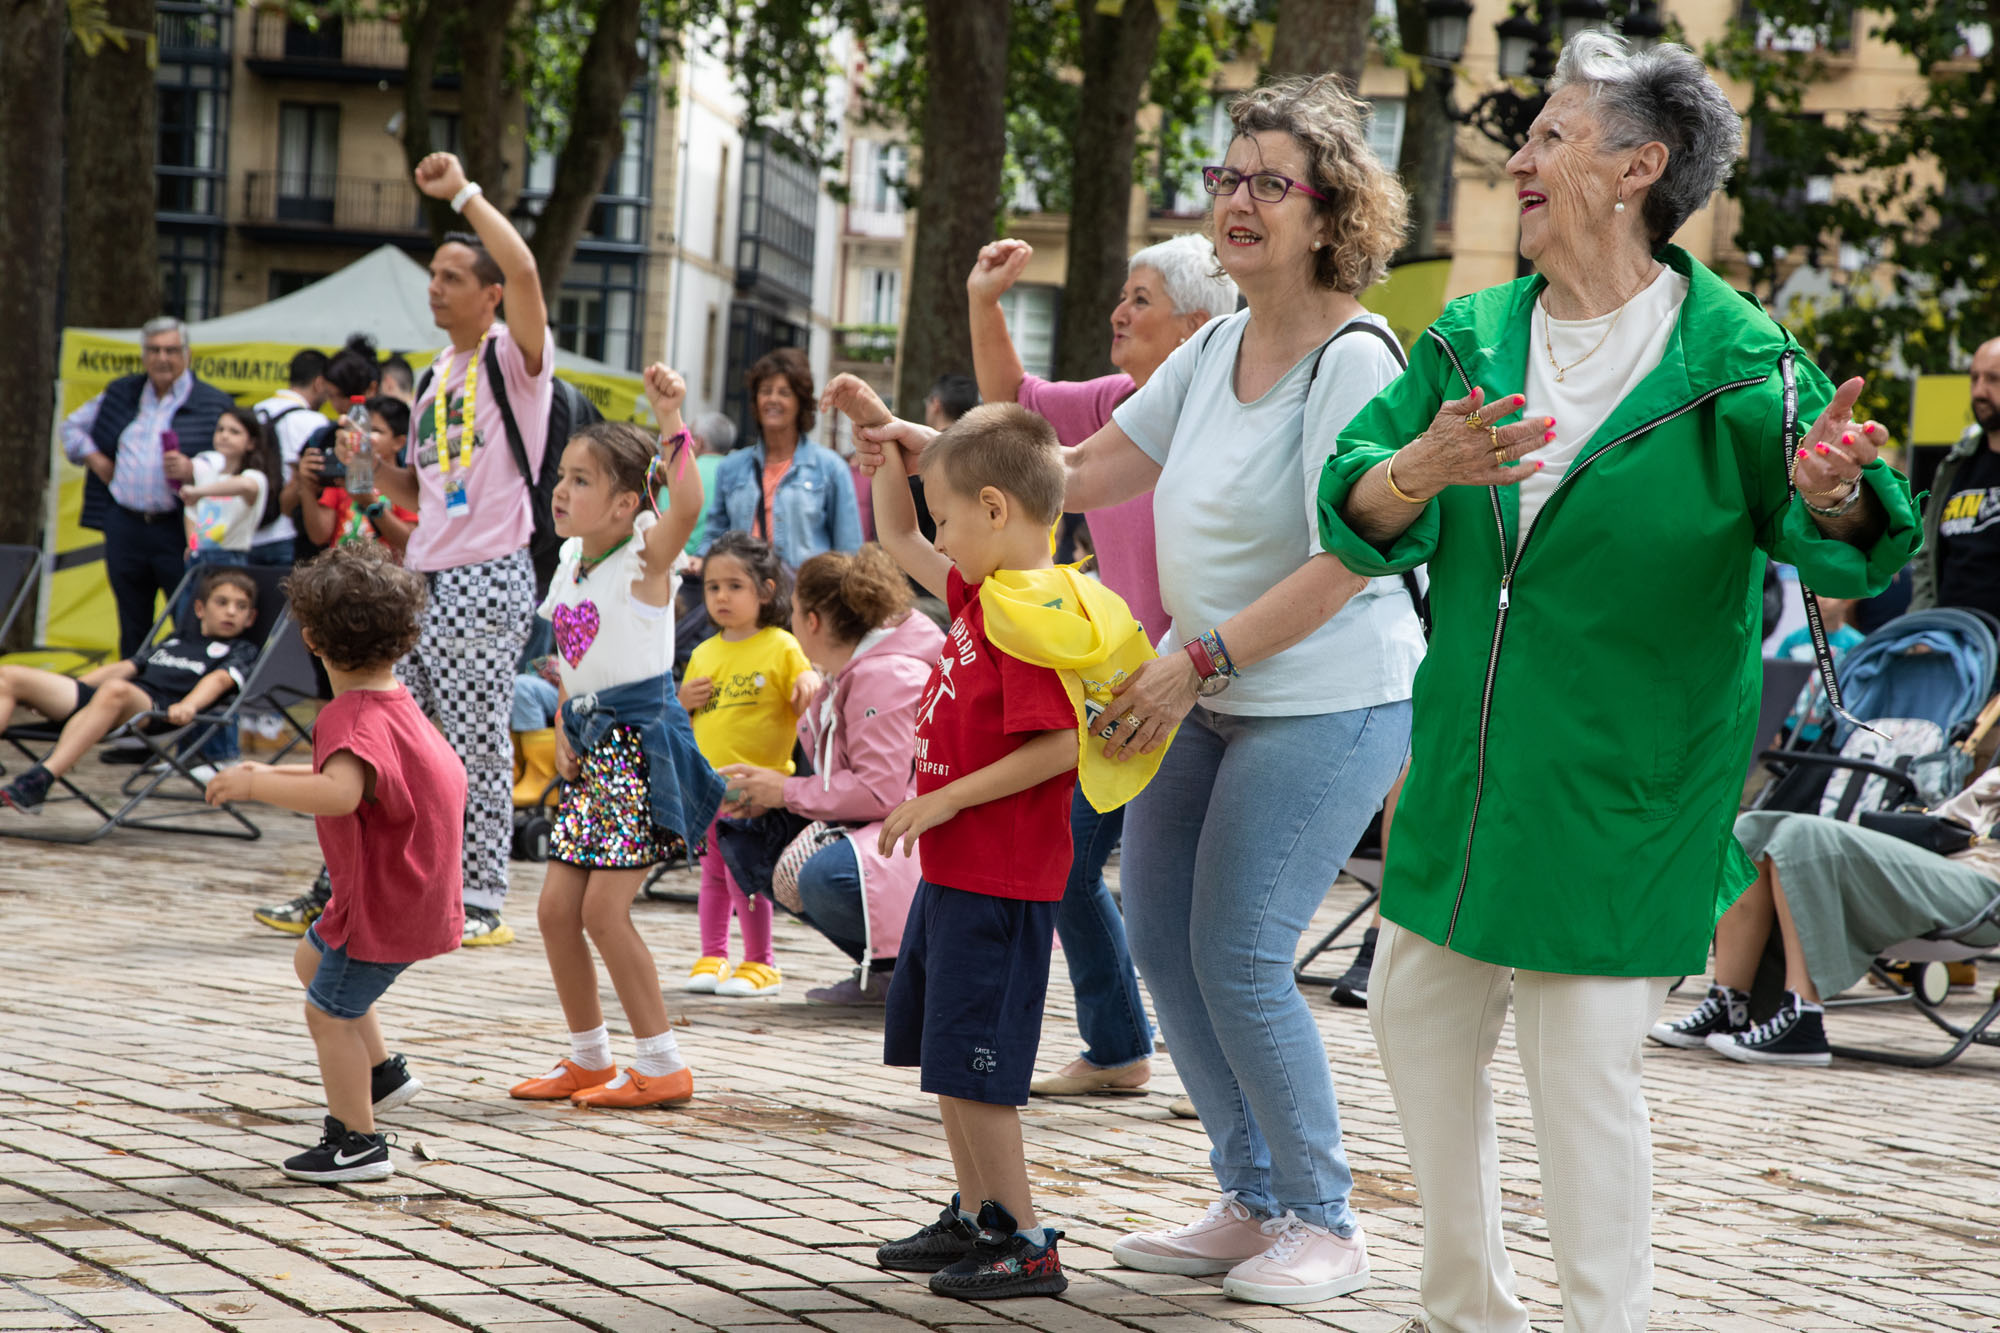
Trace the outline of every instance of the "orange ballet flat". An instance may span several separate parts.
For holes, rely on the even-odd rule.
[[[610,1082],[617,1074],[616,1065],[596,1070],[586,1069],[565,1056],[548,1074],[521,1082],[510,1089],[509,1095],[514,1098],[528,1100],[563,1100]]]
[[[605,1085],[578,1092],[571,1099],[575,1105],[606,1109],[632,1109],[680,1105],[692,1100],[693,1084],[691,1069],[684,1068],[666,1076],[649,1078],[628,1067],[618,1079]]]

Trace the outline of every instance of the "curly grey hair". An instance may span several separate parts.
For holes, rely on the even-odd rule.
[[[1221,271],[1211,240],[1197,233],[1187,233],[1149,246],[1133,254],[1128,264],[1128,274],[1144,266],[1159,273],[1175,317],[1201,312],[1211,317],[1235,312],[1239,295],[1234,282]]]
[[[1648,190],[1642,211],[1652,248],[1658,248],[1730,178],[1742,142],[1742,120],[1697,55],[1682,44],[1664,43],[1648,50],[1631,51],[1622,37],[1589,29],[1564,43],[1550,91],[1573,85],[1586,88],[1604,130],[1606,149],[1622,152],[1656,140],[1666,146],[1669,156],[1661,177]]]

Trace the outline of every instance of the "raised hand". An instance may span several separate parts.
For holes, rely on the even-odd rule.
[[[682,374],[662,363],[656,362],[647,367],[644,373],[644,390],[657,422],[664,428],[670,415],[678,416],[687,397],[687,386]]]
[[[995,301],[1018,281],[1033,256],[1032,246],[1023,241],[1011,238],[992,242],[982,248],[967,279],[968,296],[975,301]]]
[[[876,470],[892,462],[891,455],[899,455],[907,476],[917,473],[921,452],[938,433],[923,425],[898,418],[892,418],[882,425],[855,429],[856,464],[868,475],[873,476]]]
[[[852,373],[842,373],[831,380],[822,394],[820,409],[824,412],[840,412],[848,416],[857,428],[886,424],[895,418],[872,387]]]
[[[1540,462],[1525,467],[1517,465],[1520,458],[1554,440],[1554,418],[1539,416],[1499,427],[1497,423],[1519,412],[1525,402],[1524,395],[1509,395],[1487,406],[1482,389],[1476,387],[1466,397],[1442,403],[1429,428],[1395,455],[1394,478],[1397,488],[1414,498],[1426,499],[1453,485],[1493,486],[1517,484],[1541,468]]]
[[[1873,419],[1857,426],[1851,415],[1866,382],[1855,376],[1839,386],[1833,398],[1802,441],[1797,454],[1794,476],[1795,487],[1808,501],[1822,508],[1834,508],[1844,501],[1858,479],[1861,469],[1876,459],[1889,437],[1887,429]]]
[[[428,197],[449,201],[468,183],[460,160],[453,154],[446,152],[434,152],[423,158],[415,168],[414,177],[417,188]]]

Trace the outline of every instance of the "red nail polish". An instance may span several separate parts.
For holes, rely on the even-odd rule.
[[[1545,461],[1537,460],[1535,463],[1535,470],[1538,472],[1543,469],[1546,465]]]
[[[1807,459],[1809,455],[1806,449],[1802,447],[1798,451],[1797,455],[1798,459],[1803,460]]]
[[[1854,437],[1852,433],[1848,433],[1843,435],[1841,442],[1844,445],[1851,445],[1854,441]]]
[[[1556,438],[1556,434],[1552,431],[1545,433],[1544,440],[1544,444],[1553,443]]]
[[[1815,446],[1818,453],[1825,455],[1830,452],[1829,448],[1825,443],[1820,443]]]

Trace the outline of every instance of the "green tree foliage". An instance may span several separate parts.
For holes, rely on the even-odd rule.
[[[1709,60],[1751,86],[1748,114],[1758,149],[1728,187],[1742,207],[1737,243],[1755,258],[1766,295],[1777,286],[1783,258],[1801,253],[1815,266],[1864,255],[1881,266],[1842,278],[1836,297],[1777,311],[1831,374],[1869,376],[1864,408],[1892,425],[1909,420],[1908,372],[1960,369],[1978,343],[2000,331],[2000,256],[1994,252],[1994,220],[2000,198],[2000,61],[1990,37],[2000,26],[2000,0],[1769,0],[1754,18],[1734,20],[1724,41],[1710,48]],[[1915,97],[1893,110],[1807,115],[1808,90],[1827,75],[1828,54],[1864,32],[1886,41],[1913,59],[1924,81]],[[1830,198],[1805,188],[1809,179],[1846,176],[1859,187],[1836,189]]]

